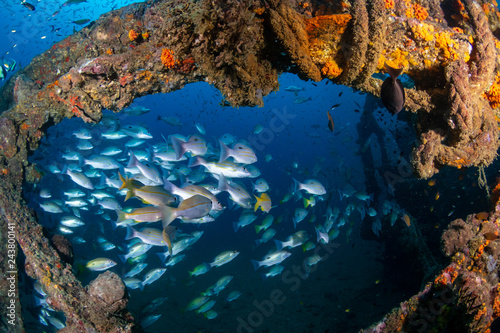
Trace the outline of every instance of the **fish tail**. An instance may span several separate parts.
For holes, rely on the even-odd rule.
[[[256,241],[255,239],[256,246],[258,247],[262,242],[262,240],[261,239],[257,239]]]
[[[264,282],[267,278],[267,275],[265,273],[261,273],[261,276]]]
[[[190,158],[188,163],[188,167],[193,167],[197,166],[202,165],[205,163],[205,160],[198,156],[197,156]]]
[[[130,153],[130,158],[128,163],[127,168],[132,168],[137,166],[138,161],[135,155],[131,150]]]
[[[157,253],[158,256],[162,262],[162,263],[166,263],[165,262],[168,256],[169,258],[170,254],[166,252],[161,252],[163,253]]]
[[[129,226],[127,228],[127,233],[125,237],[125,240],[129,240],[135,237],[136,235],[136,230]]]
[[[131,198],[136,196],[134,194],[134,192],[132,190],[128,190],[126,195],[124,201],[126,201]]]
[[[167,246],[170,256],[172,256],[172,244],[170,234],[172,231],[172,227],[167,226],[163,228],[162,234],[163,240],[164,240]]]
[[[257,235],[261,230],[262,228],[260,225],[255,225],[254,227]]]
[[[315,231],[316,231],[317,239],[317,243],[319,243],[321,239],[321,237],[320,232],[318,228],[314,227]]]
[[[254,260],[251,259],[252,265],[253,265],[255,270],[257,270],[261,265],[262,264],[258,261]]]
[[[283,247],[283,242],[282,242],[278,240],[274,240],[276,246],[276,250],[278,251],[282,249]]]
[[[126,213],[122,211],[118,210],[115,210],[115,213],[116,211],[118,217],[117,218],[116,224],[117,223],[119,223],[127,219],[126,217]]]
[[[404,69],[404,67],[398,68],[394,68],[389,65],[386,62],[385,65],[385,69],[389,74],[393,80],[396,80],[401,74]]]
[[[226,160],[230,155],[230,150],[228,146],[224,144],[221,140],[219,140],[220,146],[220,154],[219,163],[220,163]]]
[[[171,142],[176,154],[176,159],[178,160],[183,156],[186,151],[184,143],[180,140],[174,137],[171,137]]]
[[[128,258],[127,259],[126,255],[118,255],[119,259],[124,263],[126,262]]]
[[[218,189],[218,190],[223,191],[228,191],[229,187],[229,185],[226,178],[222,174],[219,176]]]
[[[293,177],[294,183],[294,194],[300,190],[301,188],[301,183],[299,182],[294,178]]]
[[[235,232],[237,232],[237,231],[239,228],[238,222],[233,222],[233,227]]]
[[[303,198],[304,208],[307,208],[308,207],[310,203],[307,198],[303,197],[305,198]]]
[[[259,197],[255,196],[253,197],[255,197],[257,201],[254,206],[254,211],[255,213],[258,209],[262,202],[262,201]]]
[[[177,186],[165,178],[163,179],[164,183],[164,189],[170,193],[174,193],[178,188]]]
[[[172,207],[171,207],[164,205],[160,205],[159,207],[162,220],[162,224],[164,228],[170,224],[176,217],[176,210]]]

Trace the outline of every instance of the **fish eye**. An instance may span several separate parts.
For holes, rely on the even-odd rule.
[[[238,149],[243,149],[242,146],[239,146]]]

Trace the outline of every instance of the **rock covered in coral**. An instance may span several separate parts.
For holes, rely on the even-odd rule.
[[[71,242],[63,236],[61,235],[54,235],[51,240],[52,240],[52,244],[60,256],[63,261],[67,263],[72,265],[73,263],[74,257],[73,248]]]
[[[87,288],[89,294],[95,301],[99,305],[111,313],[117,312],[125,308],[128,302],[128,298],[125,285],[119,277],[114,272],[107,271],[99,275],[96,279],[91,282]]]

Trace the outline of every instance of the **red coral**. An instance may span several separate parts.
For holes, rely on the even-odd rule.
[[[183,60],[180,65],[178,71],[182,73],[187,74],[191,72],[195,69],[196,65],[194,59],[191,57],[188,58]]]

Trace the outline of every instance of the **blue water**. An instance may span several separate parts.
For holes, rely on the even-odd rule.
[[[330,241],[332,253],[317,244],[314,226],[325,223],[326,206],[337,207],[343,215],[349,203],[360,203],[353,199],[340,199],[338,191],[351,184],[360,192],[376,188],[384,195],[364,208],[372,207],[378,211],[385,200],[397,203],[426,237],[432,252],[440,264],[439,236],[450,220],[488,208],[484,190],[477,188],[477,170],[460,170],[445,168],[437,177],[437,185],[431,186],[424,180],[417,180],[407,171],[408,157],[415,139],[410,126],[388,114],[377,99],[325,81],[316,83],[304,82],[289,73],[279,77],[281,90],[264,97],[264,108],[221,107],[223,96],[213,87],[205,83],[190,84],[181,90],[165,95],[154,95],[136,99],[133,105],[148,107],[152,111],[142,116],[128,116],[105,111],[106,115],[118,118],[121,125],[138,124],[146,126],[153,136],[148,145],[163,143],[163,138],[173,134],[188,136],[197,133],[194,123],[201,123],[206,129],[205,140],[217,149],[217,139],[227,132],[252,144],[258,158],[257,166],[270,186],[269,194],[275,206],[271,211],[276,220],[281,216],[283,221],[272,226],[278,233],[272,238],[282,241],[299,229],[307,232],[323,259],[306,278],[298,269],[315,250],[306,252],[300,247],[289,250],[293,255],[283,262],[284,270],[281,275],[263,281],[260,275],[265,269],[254,270],[249,259],[261,260],[267,252],[274,249],[273,241],[256,248],[254,240],[258,238],[253,226],[261,223],[266,213],[257,212],[258,218],[253,224],[234,232],[232,223],[238,219],[242,208],[227,209],[214,222],[199,226],[173,222],[185,233],[205,231],[200,240],[184,252],[186,258],[171,268],[157,281],[141,290],[130,290],[129,310],[136,319],[142,320],[141,310],[157,297],[167,297],[166,302],[151,313],[162,315],[145,332],[183,332],[354,332],[380,319],[385,313],[418,290],[423,276],[414,258],[400,254],[400,248],[412,237],[400,218],[392,228],[388,216],[380,216],[382,229],[378,237],[373,230],[374,217],[362,218],[356,210],[340,228],[340,235]],[[61,1],[38,1],[34,13],[24,7],[5,2],[4,24],[0,30],[6,38],[0,45],[0,54],[7,58],[15,59],[20,67],[25,66],[33,57],[81,27],[70,22],[80,19],[97,19],[100,14],[133,2],[104,2],[94,1],[63,7]],[[44,201],[38,195],[41,188],[51,189],[54,199],[62,199],[62,191],[76,186],[67,176],[48,173],[47,166],[54,162],[61,170],[65,163],[61,156],[66,148],[73,148],[78,141],[70,134],[83,126],[98,134],[104,130],[98,125],[93,127],[78,119],[70,119],[50,128],[39,150],[31,159],[46,174],[39,185],[27,185],[26,199],[39,215],[39,222],[51,233],[60,233],[57,227],[61,214],[43,213],[38,204]],[[107,257],[119,263],[111,271],[121,276],[131,267],[119,260],[118,255],[124,253],[125,228],[112,229],[111,224],[98,216],[96,206],[81,212],[86,224],[67,237],[82,236],[86,244],[73,243],[75,254],[75,271],[84,285],[97,277],[99,272],[80,271],[78,267],[97,257]],[[326,187],[327,195],[309,210],[309,216],[294,230],[291,218],[295,209],[303,206],[302,200],[294,198],[283,204],[279,203],[293,184],[292,176],[301,181],[314,177]],[[215,300],[214,310],[219,316],[210,320],[199,314],[184,311],[189,302],[224,275],[234,275],[233,279]],[[56,331],[53,326],[45,326],[38,320],[42,307],[36,306],[31,295],[34,281],[28,279],[24,282],[23,313],[27,332]],[[201,263],[212,261],[216,255],[229,249],[241,252],[236,259],[203,275],[189,279],[188,272]],[[365,112],[374,115],[373,121],[384,131],[383,143],[366,139],[374,128],[359,119]],[[148,266],[140,275],[163,265],[155,254],[165,249],[153,248],[146,259]],[[118,247],[106,253],[96,245],[96,236],[103,236]],[[176,115],[184,125],[178,128],[157,120],[158,116]],[[224,299],[233,290],[242,291],[242,297],[228,304]],[[365,169],[375,169],[383,181],[366,177]],[[327,126],[327,110],[336,122],[334,131],[330,132]],[[304,87],[297,95],[283,89],[292,85]],[[391,174],[400,177],[391,192],[389,179]],[[224,205],[231,206],[228,194],[217,195]],[[142,206],[136,201],[125,204],[122,197],[116,196],[122,206]],[[373,155],[373,164],[364,165],[361,156]],[[258,123],[265,128],[260,136],[252,133]],[[311,99],[301,104],[292,103],[298,96]],[[109,143],[97,140],[95,152]],[[251,191],[251,180],[245,178],[242,183]],[[381,160],[381,151],[388,153],[388,160]],[[51,316],[64,320],[63,315],[51,312]],[[265,154],[271,154],[272,160],[266,164]],[[492,179],[495,165],[487,170]],[[108,212],[113,221],[116,217],[115,212]],[[106,172],[109,176],[116,175],[116,171]]]

